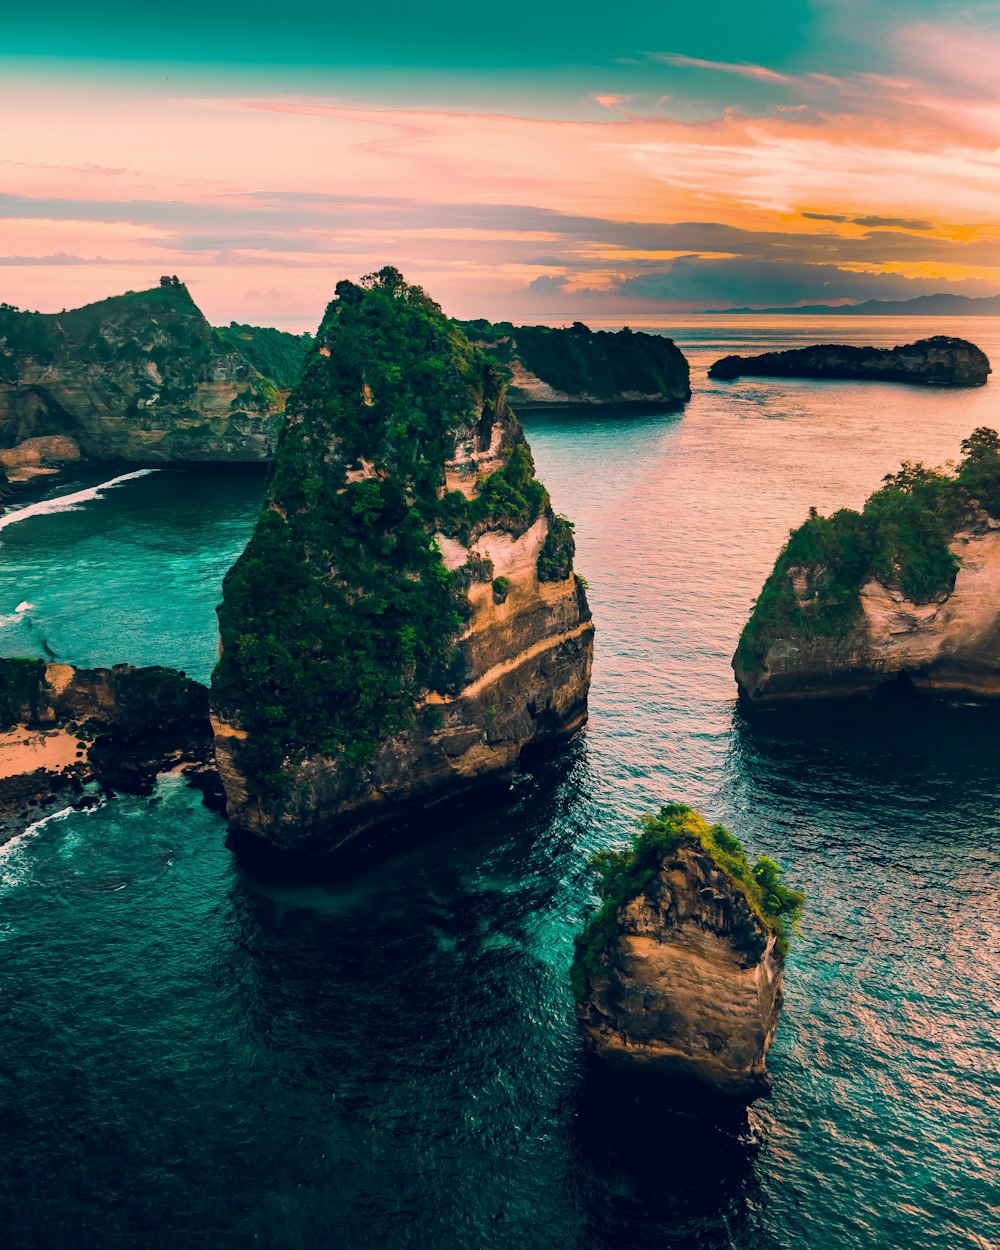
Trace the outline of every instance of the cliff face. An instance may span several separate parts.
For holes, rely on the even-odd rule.
[[[679,408],[691,398],[688,362],[672,340],[660,335],[623,330],[618,332],[592,331],[580,322],[565,330],[539,326],[521,326],[481,320],[459,323],[472,342],[503,363],[510,400],[521,409],[554,409],[583,406]]]
[[[771,352],[751,357],[727,356],[714,363],[709,370],[709,377],[726,380],[746,376],[779,376],[812,378],[880,380],[928,385],[977,386],[985,384],[991,371],[989,360],[979,348],[966,340],[944,336],[936,336],[888,349],[842,345],[820,345],[780,352]]]
[[[782,1008],[783,930],[763,915],[753,873],[773,869],[774,887],[790,899],[785,911],[796,916],[803,898],[779,885],[776,866],[764,859],[751,871],[735,839],[719,826],[710,827],[687,808],[674,804],[649,823],[623,867],[629,878],[624,894],[614,891],[580,943],[574,973],[578,999],[577,1014],[588,1049],[597,1058],[618,1069],[699,1082],[719,1094],[750,1101],[770,1091],[765,1059]]]
[[[81,456],[97,460],[258,462],[271,458],[283,399],[274,383],[257,372],[241,352],[223,342],[201,314],[183,285],[167,279],[158,289],[115,297],[62,314],[46,315],[0,307],[0,451],[7,449],[10,470],[32,463],[61,464]],[[21,456],[25,443],[38,460]]]
[[[220,616],[223,652],[212,683],[217,760],[227,794],[231,824],[259,848],[317,857],[347,850],[372,830],[487,782],[509,778],[524,748],[570,735],[586,721],[593,630],[582,584],[572,574],[573,541],[570,523],[554,516],[496,369],[421,291],[385,269],[362,284],[339,283],[299,387],[291,395],[264,511],[245,554],[226,578]]]
[[[852,627],[833,636],[776,636],[768,641],[759,665],[745,663],[738,650],[733,668],[742,694],[758,706],[807,699],[866,695],[903,675],[916,690],[944,694],[956,693],[991,699],[1000,697],[1000,523],[983,515],[954,537],[948,548],[960,564],[952,590],[924,603],[909,598],[896,586],[868,577],[859,590],[861,610]],[[808,571],[799,570],[796,581],[804,588]]]
[[[1000,696],[1000,439],[994,430],[980,429],[962,444],[965,457],[957,470],[928,470],[908,463],[868,500],[861,514],[846,509],[827,519],[814,514],[790,537],[758,599],[732,663],[741,694],[754,704],[863,695],[900,678],[918,690],[993,698]]]

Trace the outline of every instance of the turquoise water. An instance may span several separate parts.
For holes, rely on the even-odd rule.
[[[694,364],[695,397],[684,414],[658,417],[534,416],[524,424],[557,507],[573,515],[598,631],[589,731],[519,780],[510,808],[486,810],[347,883],[302,889],[265,885],[244,874],[224,846],[224,827],[177,778],[163,778],[156,794],[50,820],[0,852],[1,1225],[13,1247],[256,1247],[387,1246],[597,1248],[992,1248],[998,1239],[997,984],[1000,777],[995,766],[1000,712],[961,704],[860,707],[746,717],[736,705],[728,657],[784,534],[810,507],[856,506],[903,457],[943,461],[975,425],[1000,423],[995,384],[968,393],[794,381],[706,383],[706,363],[745,342],[782,346],[787,327],[738,325],[677,331]],[[637,814],[672,797],[689,801],[783,864],[810,902],[785,978],[787,1005],[769,1063],[776,1091],[743,1122],[715,1125],[631,1092],[610,1091],[583,1065],[566,978],[573,936],[590,901],[585,856],[624,837]],[[32,514],[0,531],[0,649],[28,653],[40,638],[62,658],[85,663],[164,660],[204,677],[215,653],[214,609],[222,573],[244,540],[260,499],[261,477],[160,472],[125,481],[69,512]],[[799,340],[901,341],[912,329],[837,324],[829,335],[793,325]],[[999,328],[981,321],[965,332],[1000,360]]]

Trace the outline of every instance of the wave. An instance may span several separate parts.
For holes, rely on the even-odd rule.
[[[0,531],[8,526],[36,516],[75,510],[87,503],[101,497],[104,492],[121,484],[158,471],[154,469],[140,469],[119,476],[91,488],[28,505],[21,509],[9,512],[0,518]]]
[[[32,604],[27,601],[23,601],[18,604],[13,613],[4,615],[0,615],[0,627],[5,627],[8,625],[18,622],[26,611],[34,610],[36,605]],[[30,618],[26,618],[30,624]]]
[[[97,804],[89,807],[68,806],[47,815],[35,821],[0,845],[0,888],[22,885],[30,876],[30,867],[17,852],[23,850],[26,842],[30,842],[35,836],[51,823],[61,822],[77,814],[89,815],[105,806],[104,798]]]

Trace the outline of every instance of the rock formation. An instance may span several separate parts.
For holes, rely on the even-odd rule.
[[[520,409],[557,409],[571,407],[644,407],[662,411],[680,408],[691,397],[688,362],[672,340],[659,334],[639,333],[624,329],[616,333],[593,331],[578,321],[569,328],[523,326],[479,320],[459,323],[472,342],[503,363],[510,400]]]
[[[357,284],[339,283],[299,385],[291,395],[263,512],[247,550],[226,577],[220,615],[222,650],[212,692],[218,766],[226,789],[231,824],[245,846],[316,858],[359,846],[368,830],[406,818],[488,782],[509,779],[524,748],[570,735],[586,721],[593,629],[582,582],[573,574],[573,526],[553,513],[495,364],[477,350],[424,293],[387,268]]]
[[[27,659],[0,659],[0,734],[14,730],[27,735],[23,770],[0,773],[0,817],[23,804],[23,799],[43,800],[48,794],[71,787],[79,791],[84,782],[96,779],[113,788],[146,793],[157,773],[167,766],[185,765],[214,774],[211,764],[212,739],[206,688],[178,671],[161,667],[141,668],[123,664],[109,668],[77,669],[67,665]],[[55,771],[33,766],[33,747],[45,748],[46,742],[31,730],[59,733],[80,747],[73,762]],[[48,753],[42,748],[38,757],[44,761]]]
[[[24,312],[0,304],[0,456],[12,475],[24,465],[62,465],[81,456],[95,460],[259,462],[272,455],[284,399],[278,387],[255,369],[236,346],[222,342],[192,300],[184,284],[166,278],[157,289],[118,296],[60,314]]]
[[[989,360],[979,348],[966,340],[944,336],[936,336],[888,349],[842,345],[820,345],[747,357],[732,355],[716,361],[709,370],[708,377],[726,380],[750,376],[876,380],[927,385],[974,386],[984,385],[991,371]]]
[[[962,444],[966,455],[957,471],[928,470],[908,463],[870,498],[861,514],[846,509],[827,519],[814,513],[789,539],[758,599],[732,662],[741,694],[754,705],[820,698],[866,695],[887,684],[903,682],[907,689],[990,698],[1000,697],[1000,436],[981,428]]]
[[[710,826],[688,807],[673,803],[645,821],[629,852],[604,852],[591,861],[598,874],[602,905],[578,940],[573,975],[577,1014],[589,1052],[617,1069],[698,1082],[721,1095],[750,1101],[770,1091],[765,1059],[782,1008],[782,980],[788,925],[797,919],[805,898],[782,885],[776,864],[762,856],[752,868],[737,840],[720,825]]]

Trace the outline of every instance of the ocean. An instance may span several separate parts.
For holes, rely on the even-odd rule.
[[[826,341],[891,344],[933,333],[963,334],[1000,362],[998,320],[695,318],[669,329],[691,361],[694,397],[682,414],[526,414],[523,424],[555,506],[576,521],[578,571],[588,579],[597,632],[590,727],[518,779],[509,803],[441,823],[435,836],[342,883],[276,887],[245,872],[225,847],[225,826],[176,775],[162,778],[154,795],[51,816],[0,850],[0,1226],[11,1249],[421,1247],[538,1250],[764,1250],[992,1250],[1000,1237],[997,1004],[1000,921],[1000,710],[963,703],[865,704],[748,714],[738,706],[729,658],[786,534],[808,511],[859,505],[904,458],[943,464],[977,425],[1000,426],[997,386],[955,391],[869,383],[755,379],[710,383],[705,369],[717,356]],[[598,848],[623,845],[639,815],[673,799],[687,802],[778,861],[809,901],[785,971],[786,1006],[768,1062],[775,1093],[730,1123],[607,1084],[584,1061],[567,980],[573,940],[593,900],[585,860]],[[214,612],[224,572],[246,542],[264,489],[262,472],[111,471],[98,467],[51,488],[0,521],[0,654],[47,655],[81,665],[164,662],[207,680],[218,647]]]

